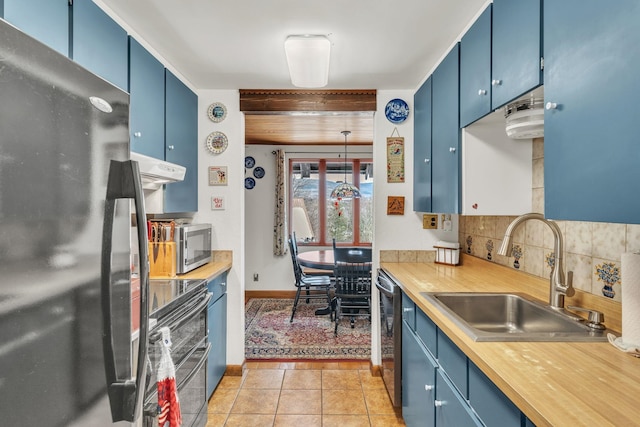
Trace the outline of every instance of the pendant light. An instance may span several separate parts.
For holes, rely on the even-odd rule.
[[[331,193],[330,198],[334,200],[349,200],[355,198],[360,198],[361,196],[359,189],[355,185],[347,183],[347,137],[351,132],[347,130],[341,132],[345,138],[344,165],[344,181],[336,186]]]

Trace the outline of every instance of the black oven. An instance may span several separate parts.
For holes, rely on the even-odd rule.
[[[382,356],[383,380],[394,407],[401,407],[402,371],[401,373],[402,355],[402,297],[400,287],[382,270],[378,270],[378,274],[376,282],[376,286],[379,290],[381,301],[381,330]]]
[[[151,317],[158,322],[150,331],[148,347],[149,361],[151,374],[146,385],[143,426],[157,427],[157,380],[155,373],[161,357],[161,345],[162,336],[158,329],[165,327],[169,328],[172,342],[171,355],[176,371],[176,383],[182,418],[182,427],[202,427],[206,425],[207,415],[206,406],[207,398],[206,393],[207,361],[209,352],[207,315],[208,305],[211,295],[207,290],[207,283],[203,280],[150,280],[150,300],[153,305],[153,299],[166,301],[164,305],[160,305],[151,311]]]

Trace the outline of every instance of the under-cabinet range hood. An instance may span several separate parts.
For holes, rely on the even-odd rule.
[[[180,165],[164,161],[137,153],[131,151],[131,159],[138,162],[144,190],[156,190],[160,188],[165,184],[183,181],[186,173],[186,168]]]
[[[544,87],[540,86],[528,94],[504,106],[505,126],[506,134],[513,139],[530,139],[544,137]]]
[[[543,99],[539,98],[534,98],[533,96],[529,99],[519,100],[504,106],[506,123],[506,132],[509,137],[513,139],[530,139],[544,136],[544,118]]]

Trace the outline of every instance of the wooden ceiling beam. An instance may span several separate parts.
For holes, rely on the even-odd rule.
[[[254,90],[240,89],[240,110],[246,114],[256,113],[299,112],[353,112],[376,111],[376,90]]]

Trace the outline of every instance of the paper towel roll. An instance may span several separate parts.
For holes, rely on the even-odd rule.
[[[640,253],[624,253],[621,257],[621,278],[622,282],[621,289],[622,315],[622,340],[624,344],[640,347]]]

